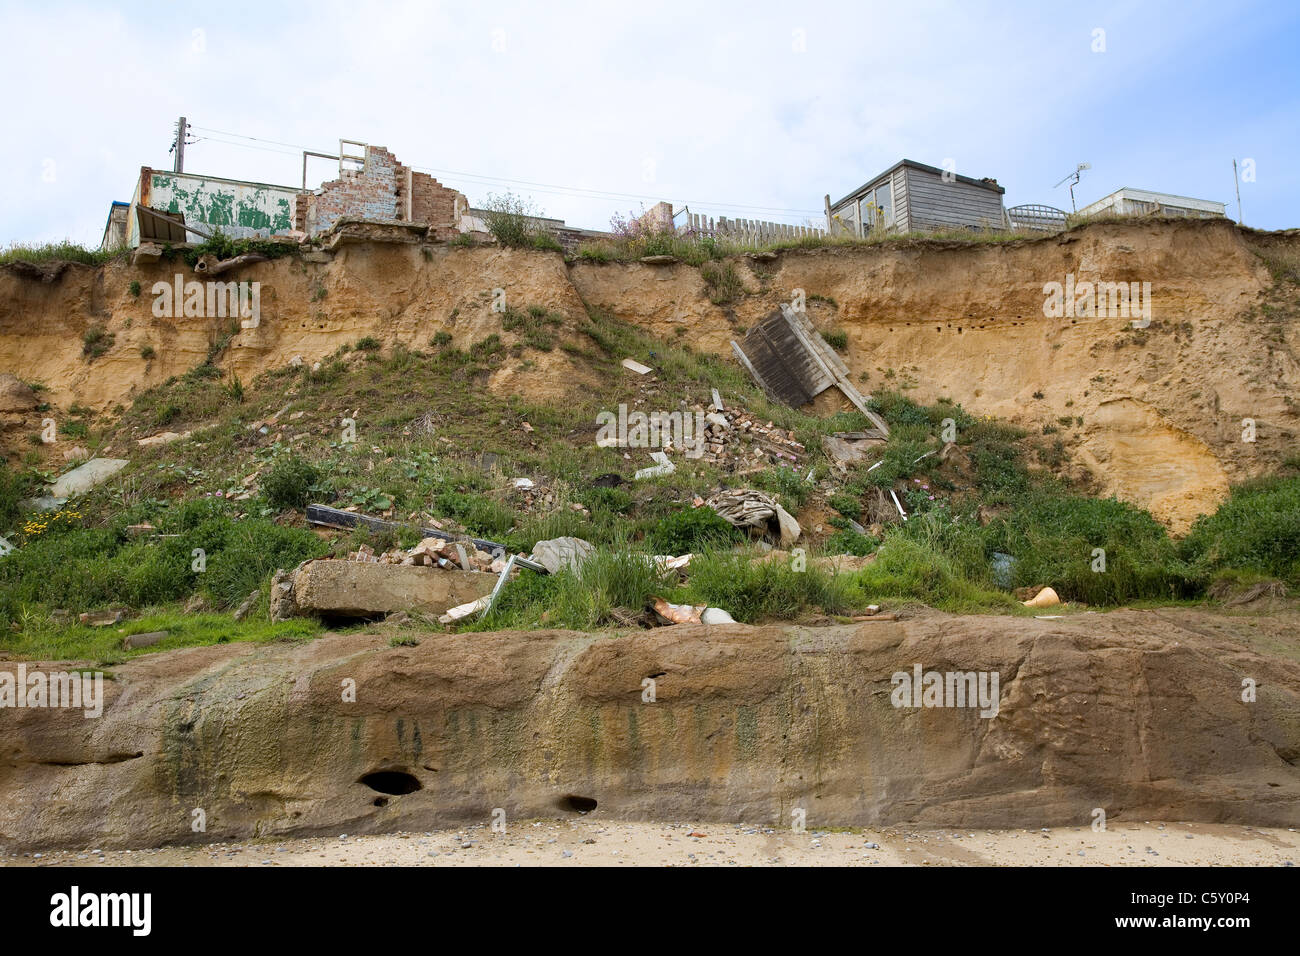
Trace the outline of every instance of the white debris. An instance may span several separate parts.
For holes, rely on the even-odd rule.
[[[665,453],[660,451],[651,453],[652,459],[656,461],[657,465],[641,469],[634,473],[634,480],[640,480],[644,478],[672,474],[676,469]]]

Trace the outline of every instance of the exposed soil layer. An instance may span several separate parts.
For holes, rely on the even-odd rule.
[[[1100,223],[1042,240],[979,244],[927,241],[787,251],[770,260],[741,256],[730,259],[747,293],[729,304],[715,305],[700,270],[688,265],[566,263],[557,252],[365,242],[342,246],[328,263],[287,258],[244,266],[221,277],[262,283],[259,326],[238,331],[216,361],[244,381],[299,357],[309,364],[365,336],[422,350],[442,330],[462,349],[502,329],[491,290],[502,288],[511,307],[541,306],[575,317],[590,303],[673,341],[684,331],[694,346],[730,356],[729,342],[802,288],[814,324],[847,333],[846,363],[864,390],[901,388],[920,401],[950,396],[972,412],[1054,430],[1077,465],[1097,478],[1096,491],[1134,501],[1180,532],[1201,512],[1213,512],[1231,482],[1268,471],[1295,448],[1300,378],[1296,301],[1263,306],[1278,290],[1256,250],[1262,242],[1294,257],[1297,236],[1247,234],[1226,221]],[[0,267],[0,370],[47,385],[46,397],[60,410],[76,402],[101,411],[129,402],[134,393],[198,365],[230,330],[230,318],[155,318],[153,283],[197,279],[179,259],[134,267],[126,262],[57,268]],[[1150,282],[1151,326],[1134,330],[1129,317],[1044,318],[1044,284],[1068,277],[1095,282]],[[494,391],[556,401],[593,380],[579,357],[559,349],[537,355],[527,369],[504,370],[488,384]],[[83,336],[95,327],[114,337],[99,358],[83,354]],[[38,430],[40,415],[7,424],[13,433]],[[1245,418],[1255,422],[1256,442],[1242,441]]]

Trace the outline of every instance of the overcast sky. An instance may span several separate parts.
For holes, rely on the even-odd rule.
[[[1007,204],[1044,203],[1070,209],[1069,192],[1053,186],[1082,162],[1092,163],[1075,192],[1080,207],[1125,185],[1225,202],[1236,216],[1232,160],[1253,160],[1254,181],[1240,182],[1245,224],[1266,228],[1300,227],[1300,3],[1268,3],[848,2],[457,3],[61,3],[0,3],[7,141],[0,191],[0,243],[67,239],[98,245],[111,200],[129,200],[141,166],[169,169],[173,124],[183,113],[193,126],[186,171],[288,185],[301,183],[301,147],[336,153],[340,137],[381,145],[479,202],[508,188],[533,199],[543,212],[589,228],[607,228],[610,217],[662,199],[698,212],[793,222],[820,221],[824,193],[836,200],[903,157],[1002,183]],[[307,182],[314,187],[337,173],[330,161],[311,160]]]

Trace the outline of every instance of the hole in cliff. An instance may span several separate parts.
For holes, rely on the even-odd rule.
[[[382,794],[397,795],[408,794],[422,789],[422,785],[417,778],[410,774],[402,771],[375,771],[364,776],[357,781]]]
[[[656,679],[661,677],[666,676],[666,671],[657,672],[649,675],[650,679]]]
[[[389,801],[387,797],[378,797],[373,801],[373,805],[377,807],[386,807]]]
[[[563,797],[559,803],[560,808],[567,811],[583,814],[589,813],[597,807],[597,801],[592,798],[571,794]]]

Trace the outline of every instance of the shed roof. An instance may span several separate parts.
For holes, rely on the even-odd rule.
[[[837,208],[854,199],[862,193],[904,166],[939,175],[943,175],[947,170],[927,165],[908,159],[904,159],[872,178],[836,202],[832,204],[832,208]],[[1005,188],[997,184],[959,174],[952,174],[957,181],[993,191],[1000,195],[1005,193]]]

